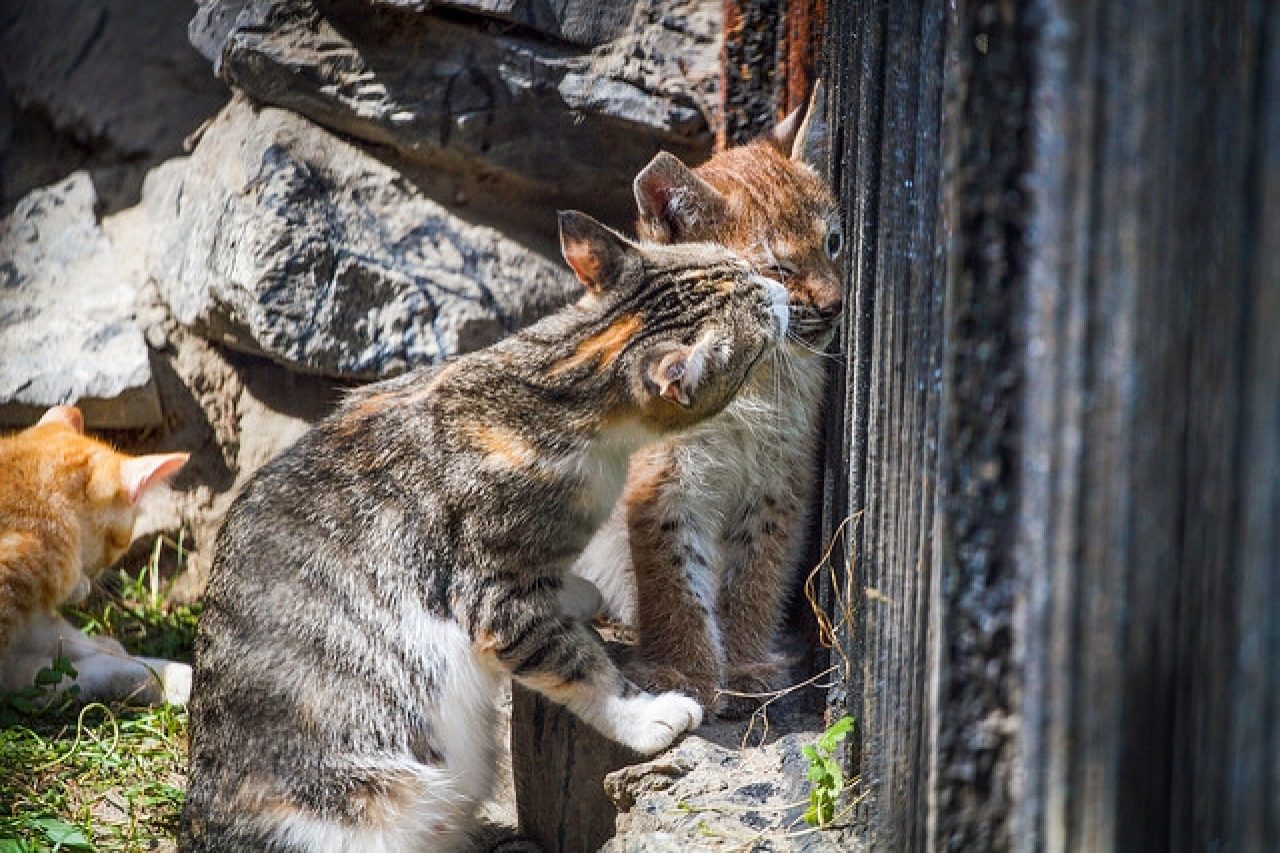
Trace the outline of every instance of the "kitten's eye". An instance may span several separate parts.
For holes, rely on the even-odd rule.
[[[796,275],[797,271],[795,267],[787,263],[779,261],[775,261],[773,265],[773,270],[779,279],[784,281]]]
[[[827,234],[825,244],[825,251],[829,258],[833,260],[837,258],[842,248],[842,236],[839,230],[832,228]]]

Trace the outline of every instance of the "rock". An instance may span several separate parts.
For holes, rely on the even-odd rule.
[[[198,53],[184,40],[184,23],[191,9],[187,4],[172,2],[139,4],[134,0],[43,0],[37,3],[14,3],[0,20],[0,72],[19,107],[39,106],[59,128],[71,131],[83,142],[104,141],[124,154],[176,154],[183,139],[226,100],[226,90],[212,78]]]
[[[0,18],[0,76],[8,95],[0,94],[0,202],[7,207],[26,191],[61,178],[78,168],[93,168],[101,202],[114,211],[133,204],[145,170],[180,151],[183,139],[227,100],[228,92],[184,37],[191,6],[182,2],[139,3],[134,0],[42,0],[7,4]]]
[[[154,170],[144,186],[144,203],[156,226],[150,257],[151,272],[176,319],[209,339],[244,352],[265,355],[292,369],[335,377],[359,379],[381,378],[487,345],[567,302],[579,289],[562,266],[491,229],[457,217],[390,166],[292,113],[272,108],[257,110],[238,97],[211,123],[191,157]]]
[[[619,35],[631,18],[637,0],[560,0],[554,4],[547,0],[372,0],[376,4],[424,12],[434,5],[493,18],[549,37],[583,45],[599,45]]]
[[[73,402],[81,407],[88,427],[101,428],[133,428],[157,426],[162,418],[143,334],[132,318],[138,282],[130,273],[128,260],[118,255],[94,215],[96,196],[89,174],[78,171],[60,183],[28,194],[0,225],[0,424],[33,423],[48,406]]]
[[[788,732],[772,741],[743,743],[742,725],[714,719],[661,756],[608,773],[604,780],[605,791],[617,808],[616,835],[601,847],[602,853],[669,853],[691,849],[790,850],[829,853],[862,849],[848,818],[832,830],[813,831],[802,820],[809,789],[802,747],[814,742],[823,730],[820,716],[787,715],[774,722]]]
[[[567,3],[562,14],[546,11],[549,29],[591,19],[591,39],[619,31],[624,9],[630,21],[623,34],[591,51],[537,38],[535,32],[502,27],[479,15],[423,13],[420,3],[382,2],[373,8],[360,0],[209,0],[191,24],[191,41],[214,60],[219,76],[258,99],[299,112],[324,125],[368,141],[389,145],[408,157],[425,163],[452,153],[536,183],[566,198],[628,194],[632,176],[662,147],[692,162],[707,156],[714,138],[706,117],[713,114],[718,67],[719,4],[708,0],[610,2],[592,19],[587,2]],[[536,0],[444,3],[455,8],[518,16],[553,6]]]

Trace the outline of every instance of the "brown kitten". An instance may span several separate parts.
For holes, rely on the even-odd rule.
[[[579,302],[478,353],[361,390],[255,475],[234,504],[219,536],[197,641],[191,724],[191,774],[180,839],[186,850],[450,850],[464,843],[473,807],[488,794],[495,770],[496,702],[503,679],[510,677],[566,706],[604,734],[644,753],[656,752],[702,719],[698,704],[681,694],[645,694],[620,675],[590,630],[560,610],[561,579],[619,495],[630,455],[641,445],[709,418],[724,406],[786,330],[786,291],[719,246],[637,246],[582,214],[561,214],[563,255],[589,291]]]
[[[688,691],[708,709],[726,711],[720,689],[752,693],[768,689],[780,663],[771,651],[786,596],[795,586],[799,540],[811,491],[813,449],[826,372],[822,351],[834,332],[843,299],[838,264],[841,236],[834,198],[814,167],[821,168],[825,139],[823,96],[818,90],[804,123],[796,112],[768,137],[720,152],[692,171],[671,154],[661,153],[635,179],[640,235],[663,242],[710,241],[729,247],[750,260],[759,271],[782,281],[788,290],[793,330],[786,345],[779,349],[721,415],[692,432],[636,454],[623,500],[574,569],[599,587],[611,614],[637,627],[640,642],[633,674],[647,688]],[[728,709],[739,714],[751,705],[739,702]]]
[[[78,668],[82,700],[135,698],[152,703],[162,698],[164,685],[157,684],[146,663],[128,657],[115,640],[87,637],[57,615],[57,607],[85,599],[95,578],[125,552],[131,542],[138,501],[146,491],[167,479],[187,462],[187,453],[131,457],[83,434],[83,420],[78,408],[60,405],[47,412],[35,426],[0,440],[0,690],[14,690],[30,685],[36,672],[62,653]],[[156,660],[154,668],[171,681],[170,698],[185,699],[185,666]]]

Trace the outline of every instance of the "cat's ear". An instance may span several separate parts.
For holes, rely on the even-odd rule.
[[[171,453],[167,454],[153,454],[129,458],[121,464],[121,478],[131,504],[136,504],[146,490],[168,479],[186,464],[189,458],[188,453]]]
[[[38,421],[38,425],[53,423],[58,423],[68,426],[78,433],[83,434],[84,424],[82,415],[77,407],[69,405],[61,405],[50,408]]]
[[[820,78],[815,83],[806,107],[796,109],[774,128],[772,135],[773,142],[794,161],[812,167],[819,175],[826,177],[828,169],[830,146],[825,87],[824,81]]]
[[[651,357],[646,367],[646,379],[652,391],[661,398],[688,408],[693,405],[694,397],[702,375],[705,363],[705,348],[700,344],[686,347],[679,347]]]
[[[688,238],[700,224],[724,218],[727,206],[725,196],[697,175],[678,158],[663,150],[634,178],[633,187],[639,215],[653,238],[662,242],[679,242]]]
[[[627,255],[635,251],[637,247],[623,236],[584,213],[577,211],[559,211],[558,216],[561,247],[563,256],[581,283],[591,292],[597,294],[608,287],[616,278]]]

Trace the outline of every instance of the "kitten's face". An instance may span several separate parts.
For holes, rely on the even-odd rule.
[[[768,138],[717,153],[707,163],[692,171],[671,154],[661,153],[636,177],[635,190],[639,212],[637,231],[645,238],[663,242],[708,241],[719,243],[746,257],[758,271],[781,281],[789,292],[793,332],[811,346],[825,344],[833,332],[841,310],[842,289],[839,259],[844,241],[833,195],[815,170],[825,132],[819,92],[815,94],[812,116],[801,125],[795,114]]]
[[[49,410],[39,423],[13,438],[29,453],[40,457],[42,488],[59,490],[69,512],[74,513],[80,529],[82,571],[91,578],[122,557],[131,544],[138,503],[143,493],[175,473],[187,460],[188,454],[159,454],[135,457],[120,453],[103,443],[82,434],[83,420],[78,410],[68,405]]]
[[[788,293],[779,282],[758,274],[746,261],[719,245],[704,243],[673,245],[635,244],[581,214],[562,214],[561,227],[564,256],[588,290],[585,305],[604,313],[606,326],[590,335],[564,363],[578,363],[587,352],[596,363],[616,362],[644,419],[656,425],[674,428],[712,415],[727,404],[758,360],[781,341],[789,325]]]

